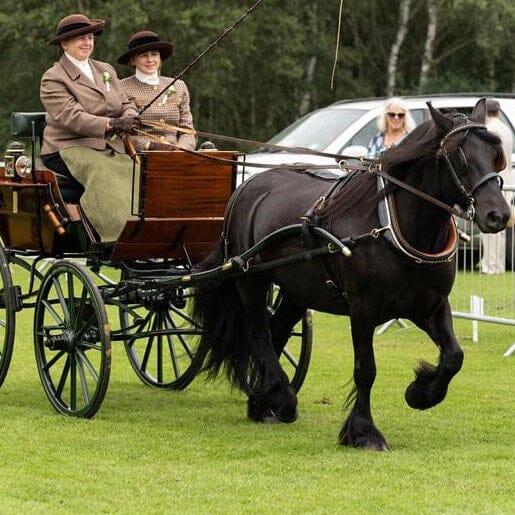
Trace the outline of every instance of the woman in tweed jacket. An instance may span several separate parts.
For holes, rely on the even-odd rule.
[[[118,63],[131,66],[135,69],[135,74],[121,81],[123,90],[129,99],[135,103],[139,108],[143,108],[153,100],[160,90],[164,93],[147,109],[141,115],[141,122],[164,122],[169,125],[193,130],[193,122],[190,107],[190,98],[188,88],[181,79],[174,82],[172,78],[160,76],[159,72],[161,68],[162,61],[171,56],[173,52],[173,44],[161,41],[156,33],[148,31],[139,31],[129,38],[127,51],[118,59]],[[198,139],[194,135],[170,130],[151,128],[146,127],[145,131],[149,136],[138,134],[132,137],[136,151],[159,147],[156,142],[168,143],[170,150],[181,149],[194,150]]]

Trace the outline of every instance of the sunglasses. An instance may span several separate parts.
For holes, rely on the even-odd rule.
[[[402,119],[405,117],[405,113],[401,112],[402,113],[391,112],[389,112],[387,113],[388,117],[393,118],[398,117],[396,118]]]

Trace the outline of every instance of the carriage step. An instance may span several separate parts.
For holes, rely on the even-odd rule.
[[[8,293],[10,295],[11,303],[11,304],[15,312],[21,311],[23,307],[22,295],[22,291],[20,286],[18,285],[12,285]]]

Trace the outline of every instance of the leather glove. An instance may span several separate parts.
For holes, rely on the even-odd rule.
[[[110,128],[114,131],[118,131],[129,132],[136,128],[140,127],[140,117],[137,115],[125,115],[115,118],[110,118]]]
[[[148,143],[148,150],[153,150],[172,151],[177,149],[177,147],[176,146],[166,143],[156,142],[152,141]]]

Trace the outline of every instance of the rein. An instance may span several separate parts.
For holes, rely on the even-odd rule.
[[[484,124],[473,122],[467,122],[453,128],[441,139],[439,154],[443,156],[453,179],[460,192],[466,200],[468,205],[467,210],[457,209],[394,177],[382,171],[380,160],[367,160],[350,156],[322,152],[302,147],[289,147],[240,138],[216,134],[208,132],[174,126],[161,122],[141,122],[146,126],[157,129],[163,129],[230,142],[262,147],[289,152],[294,152],[331,158],[338,160],[338,165],[314,165],[302,163],[295,165],[280,165],[288,169],[325,169],[334,168],[343,171],[364,171],[372,173],[384,179],[455,216],[468,220],[472,220],[475,214],[473,193],[482,184],[493,178],[500,178],[496,172],[492,172],[485,175],[474,186],[468,193],[459,177],[452,159],[449,155],[445,146],[447,142],[451,137],[459,132],[468,131],[475,128],[486,129]],[[141,130],[136,129],[135,132],[144,135],[157,142],[167,144],[175,150],[181,150],[204,158],[235,165],[242,165],[241,161],[222,158],[211,155],[207,152],[184,149],[177,145],[163,141],[161,137],[153,135]],[[268,169],[277,165],[265,164],[261,163],[243,162],[248,166]],[[348,163],[347,160],[358,160],[359,162],[355,164]],[[465,157],[460,146],[457,150]]]
[[[152,128],[179,132],[195,136],[200,136],[217,140],[254,146],[268,148],[272,150],[285,151],[331,158],[336,160],[340,160],[343,158],[350,158],[350,156],[344,156],[340,154],[327,153],[304,147],[296,147],[284,146],[268,143],[261,142],[254,140],[240,138],[216,134],[208,132],[192,129],[179,127],[161,122],[153,122],[141,121],[141,124]],[[269,165],[265,165],[269,169]]]

